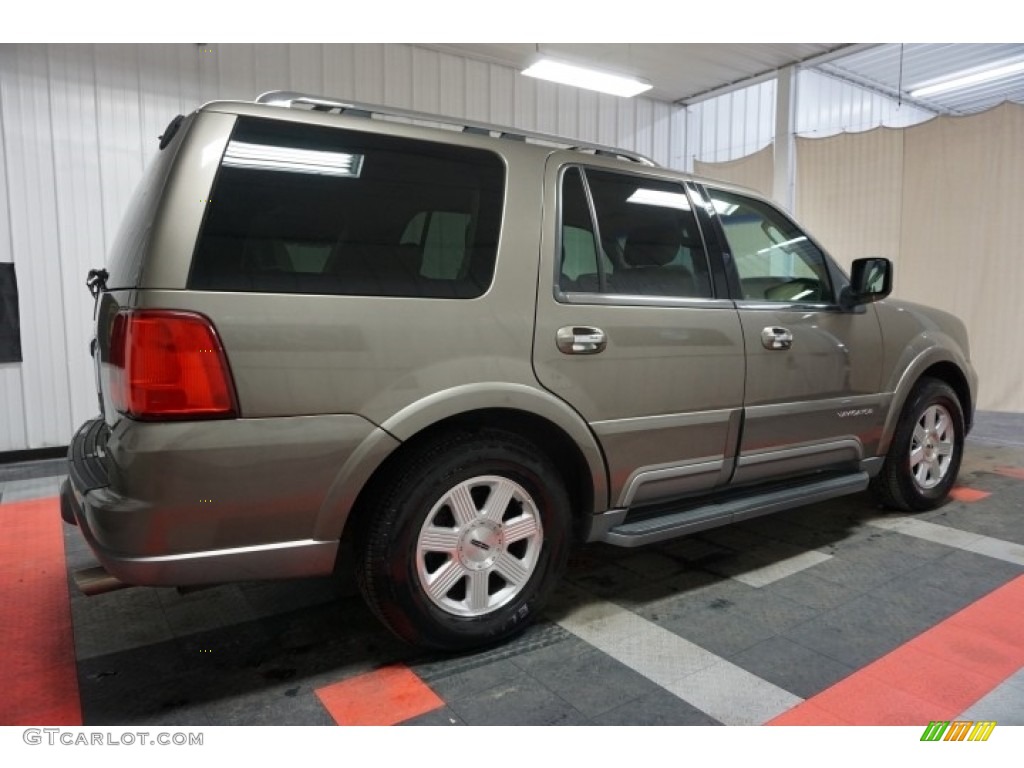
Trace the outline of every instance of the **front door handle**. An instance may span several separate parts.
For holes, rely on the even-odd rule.
[[[761,337],[762,345],[769,350],[784,350],[788,349],[792,346],[793,336],[789,330],[781,327],[767,327],[762,330]]]
[[[595,354],[604,350],[607,344],[607,338],[605,332],[599,328],[580,326],[568,326],[557,329],[556,337],[556,345],[563,354]]]

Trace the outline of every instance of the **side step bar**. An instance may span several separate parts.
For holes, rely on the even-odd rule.
[[[869,486],[869,476],[865,471],[851,474],[831,477],[795,486],[772,490],[748,496],[734,497],[677,512],[667,511],[663,514],[638,521],[620,523],[600,535],[597,540],[622,547],[636,547],[755,517],[863,491]]]

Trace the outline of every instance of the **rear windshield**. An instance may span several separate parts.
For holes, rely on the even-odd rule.
[[[175,157],[194,118],[194,114],[187,117],[178,129],[172,141],[151,158],[135,190],[128,208],[122,219],[108,258],[108,272],[107,287],[111,289],[133,287],[137,285],[140,276],[143,259],[149,240],[157,209]]]
[[[192,266],[189,285],[193,289],[293,293],[372,295],[443,298],[474,298],[485,292],[491,283],[500,229],[505,169],[499,156],[487,151],[391,136],[243,117],[238,120],[220,168]]]

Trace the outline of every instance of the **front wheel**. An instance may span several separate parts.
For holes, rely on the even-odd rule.
[[[923,511],[935,508],[944,501],[955,483],[961,462],[966,431],[962,405],[954,390],[942,381],[927,378],[919,382],[904,408],[896,428],[890,448],[881,471],[872,481],[871,489],[884,505],[906,511]]]
[[[393,632],[412,644],[446,650],[458,650],[500,641],[522,629],[538,612],[566,565],[570,526],[570,504],[563,480],[548,458],[530,442],[512,433],[486,431],[448,435],[414,452],[397,472],[392,472],[363,511],[366,516],[359,542],[360,562],[357,572],[362,593],[373,611]]]

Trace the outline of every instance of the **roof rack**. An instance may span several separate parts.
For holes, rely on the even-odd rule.
[[[658,167],[655,162],[642,154],[588,142],[578,142],[553,135],[484,123],[459,120],[429,113],[347,101],[339,99],[288,91],[279,90],[263,93],[257,97],[256,103],[352,116],[371,118],[375,115],[452,126],[466,133],[492,136],[517,141],[531,140],[577,151],[591,152],[597,155],[623,158],[647,166]]]

